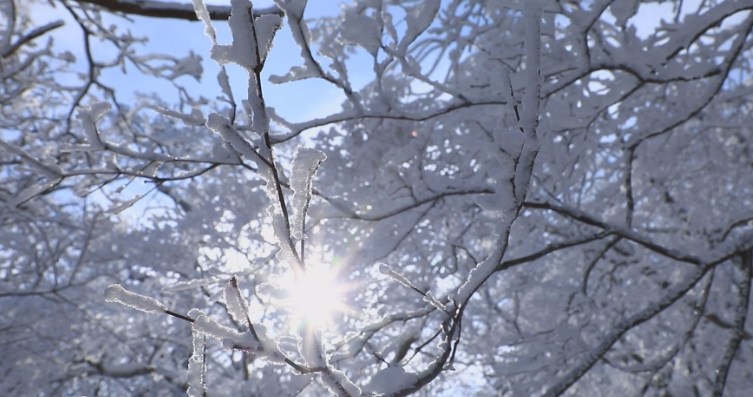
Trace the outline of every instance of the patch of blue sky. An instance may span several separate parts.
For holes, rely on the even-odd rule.
[[[176,83],[184,86],[189,94],[195,97],[202,96],[213,102],[222,93],[216,79],[220,68],[209,56],[212,42],[204,35],[202,23],[173,19],[161,19],[137,16],[128,16],[132,23],[111,14],[105,14],[104,26],[118,26],[118,32],[130,31],[134,37],[145,37],[148,42],[135,44],[133,48],[138,55],[165,54],[178,58],[184,58],[192,52],[202,57],[203,74],[200,82],[187,75],[176,78]],[[270,84],[266,79],[273,74],[285,74],[291,67],[301,65],[300,51],[287,28],[283,27],[277,34],[262,75],[265,83],[265,97],[268,105],[276,108],[278,114],[294,122],[307,120],[337,111],[345,97],[337,87],[318,79],[312,79],[277,85]],[[119,100],[126,104],[131,104],[137,100],[138,94],[155,95],[168,104],[178,102],[178,92],[169,81],[138,72],[132,64],[127,64],[125,75],[121,68],[107,68],[101,73],[100,81],[115,90]],[[40,24],[62,19],[67,25],[53,32],[56,52],[70,51],[76,58],[75,69],[83,73],[87,68],[81,29],[69,14],[59,6],[55,8],[46,3],[35,3],[32,10],[35,23]],[[358,54],[350,60],[350,78],[357,89],[370,82],[371,60],[363,54]],[[306,19],[339,14],[339,2],[323,0],[313,0],[307,3]],[[229,64],[227,68],[234,95],[239,99],[244,99],[247,85],[247,75],[241,68]],[[93,39],[92,44],[92,53],[96,61],[112,60],[119,52],[112,44]],[[232,41],[226,21],[213,21],[221,45]],[[264,8],[274,5],[272,1],[254,1],[256,8]],[[72,84],[81,83],[76,76],[63,76],[63,82]],[[227,5],[230,1],[208,0],[206,4]],[[326,65],[326,58],[321,62]]]

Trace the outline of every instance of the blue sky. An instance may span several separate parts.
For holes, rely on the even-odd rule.
[[[208,56],[211,45],[210,41],[203,33],[202,23],[170,19],[131,17],[135,23],[129,23],[120,18],[109,18],[104,22],[118,24],[119,31],[130,30],[134,36],[147,37],[149,42],[134,47],[139,55],[154,54],[167,54],[177,57],[185,57],[192,51],[203,58],[204,72],[200,83],[189,76],[183,76],[176,80],[195,96],[201,95],[212,101],[220,93],[216,78],[219,68]],[[274,47],[267,59],[265,70],[265,94],[268,106],[275,107],[279,114],[293,121],[300,121],[329,114],[338,110],[344,97],[338,89],[328,83],[314,79],[278,85],[274,85],[266,81],[266,77],[272,74],[284,75],[292,66],[302,65],[298,50],[286,25],[275,37]],[[103,73],[102,80],[105,84],[115,88],[121,101],[128,104],[134,100],[134,92],[157,94],[168,103],[173,103],[177,97],[175,90],[170,84],[159,79],[142,75],[131,65],[127,65],[127,75],[114,68]],[[63,18],[67,25],[53,32],[56,51],[69,51],[77,57],[77,66],[84,68],[84,56],[80,29],[60,5],[55,9],[44,3],[34,4],[33,17],[36,25]],[[341,2],[329,0],[309,0],[305,16],[309,18],[337,15]],[[368,82],[371,73],[371,63],[364,57],[357,57],[356,66],[350,73],[355,86],[359,87]],[[246,84],[245,72],[233,64],[227,66],[236,99],[245,98]],[[94,45],[95,58],[108,59],[117,54],[110,45]],[[214,21],[220,44],[231,42],[226,22]],[[254,2],[255,7],[264,8],[275,4],[270,0]],[[207,4],[229,4],[229,0],[207,0]],[[190,0],[184,0],[180,2],[190,3]]]

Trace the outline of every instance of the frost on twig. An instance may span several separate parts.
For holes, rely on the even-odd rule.
[[[234,128],[229,120],[223,116],[217,113],[211,113],[206,122],[207,127],[222,138],[226,142],[230,144],[239,154],[243,155],[246,159],[257,162],[257,165],[261,168],[266,168],[265,164],[260,164],[260,156],[247,140]]]
[[[42,161],[38,160],[28,152],[20,148],[10,144],[1,139],[0,140],[0,148],[2,148],[6,151],[21,158],[23,162],[36,170],[36,171],[50,179],[60,178],[64,173],[62,169],[54,162],[54,160],[47,158],[43,158]]]
[[[235,63],[245,69],[251,74],[258,66],[263,64],[270,49],[275,32],[282,26],[282,19],[277,15],[264,15],[255,19],[252,16],[252,6],[248,0],[231,0],[232,12],[228,22],[233,38],[232,44],[228,45],[215,44],[211,51],[211,57],[220,64]]]
[[[224,66],[223,65],[218,73],[217,79],[221,89],[226,98],[220,98],[224,101],[229,103],[235,106],[235,101],[234,96],[232,90],[230,86],[229,78]]]
[[[431,292],[432,291],[427,291],[425,295],[423,300],[431,305],[441,311],[446,311],[447,308],[436,298],[434,296]]]
[[[243,324],[247,322],[247,315],[245,305],[242,300],[243,298],[237,285],[232,282],[227,282],[223,290],[224,299],[228,312],[236,322]]]
[[[268,80],[275,84],[280,84],[293,81],[317,77],[321,76],[321,71],[316,61],[312,58],[309,46],[310,46],[311,34],[303,18],[307,0],[275,0],[275,2],[285,13],[287,17],[287,21],[295,41],[301,50],[300,55],[304,62],[304,66],[293,66],[286,75],[271,75]]]
[[[406,372],[402,367],[394,366],[382,369],[374,375],[366,388],[370,392],[379,395],[384,395],[388,396],[407,388],[416,383],[418,380],[418,374]]]
[[[110,110],[112,105],[108,102],[96,102],[79,109],[76,116],[80,121],[92,149],[97,150],[101,150],[105,148],[97,130],[96,123],[106,112]]]
[[[417,287],[406,278],[402,275],[394,271],[390,266],[383,263],[379,263],[378,268],[380,273],[390,277],[404,286],[414,290],[421,294],[421,295],[425,295],[425,293]]]
[[[204,32],[207,37],[209,37],[213,45],[217,45],[216,36],[216,31],[211,23],[211,19],[206,5],[203,0],[192,0],[193,5],[197,18],[203,22],[204,26]]]
[[[58,179],[54,181],[49,183],[33,185],[26,188],[20,192],[14,197],[6,202],[5,205],[8,207],[17,207],[23,204],[37,196],[43,193],[51,187],[53,187],[59,183],[63,179]]]
[[[250,349],[258,349],[258,342],[254,340],[250,333],[246,334],[241,333],[233,329],[220,324],[213,319],[205,315],[200,315],[195,320],[193,324],[195,330],[205,334],[221,341],[227,345],[238,344],[246,347]]]
[[[353,44],[362,47],[368,51],[372,56],[376,56],[377,53],[382,44],[380,37],[380,27],[376,20],[365,15],[354,15],[349,17],[342,23],[340,35],[340,40],[347,44]]]
[[[205,124],[206,120],[203,113],[198,108],[193,108],[190,115],[175,111],[159,106],[153,106],[152,109],[161,114],[167,116],[179,119],[184,122],[185,125],[190,126],[199,126]]]
[[[290,186],[293,191],[292,206],[294,213],[292,228],[292,234],[293,238],[300,239],[304,238],[305,217],[311,197],[312,179],[320,164],[326,159],[326,155],[321,151],[314,149],[299,147],[296,152],[292,165],[292,173],[290,182]]]
[[[502,183],[508,178],[512,183],[508,192],[497,190],[496,194],[489,197],[505,199],[497,203],[483,202],[487,206],[494,209],[496,204],[498,209],[506,207],[517,212],[521,207],[526,197],[535,159],[538,152],[537,132],[539,112],[541,84],[540,69],[541,52],[540,21],[542,9],[538,1],[530,1],[525,4],[524,15],[526,26],[524,48],[526,55],[526,67],[525,72],[526,82],[523,100],[523,110],[518,125],[524,136],[523,140],[518,136],[514,137],[516,147],[522,144],[519,157],[514,168],[514,175],[509,175],[509,169],[494,168],[490,171],[504,172],[504,179],[499,178],[495,181],[499,187],[506,186]],[[498,230],[499,237],[497,244],[492,253],[469,272],[464,283],[458,289],[456,298],[459,303],[464,305],[478,289],[495,272],[507,249],[513,217],[509,216],[499,223]]]
[[[282,302],[290,297],[290,292],[286,290],[279,288],[273,284],[267,283],[259,283],[256,287],[256,294],[263,300],[271,302],[275,304],[282,305]]]
[[[106,288],[104,292],[105,300],[108,302],[112,302],[119,303],[137,310],[149,313],[163,313],[167,311],[167,307],[156,299],[125,290],[123,287],[118,284],[112,284]]]
[[[132,198],[121,203],[111,208],[106,212],[109,214],[118,214],[131,207],[137,202],[142,199],[143,196],[140,194],[138,194]]]
[[[406,31],[398,46],[397,53],[398,56],[405,56],[408,46],[414,42],[431,24],[434,20],[439,10],[441,4],[440,0],[426,0],[411,9],[406,16]]]
[[[266,328],[260,324],[252,324],[247,314],[247,310],[235,278],[227,283],[223,291],[224,299],[228,312],[235,321],[247,325],[249,329],[245,332],[240,332],[220,324],[213,319],[194,309],[188,314],[196,317],[193,326],[194,330],[222,341],[223,345],[226,349],[247,351],[257,354],[271,364],[280,365],[285,364],[285,358],[275,341],[267,336]]]
[[[360,397],[362,393],[361,389],[351,381],[347,377],[343,372],[330,367],[328,367],[328,370],[322,373],[321,376],[322,383],[325,388],[334,394],[339,397]]]
[[[288,221],[283,212],[284,199],[282,197],[279,183],[273,163],[256,151],[251,145],[231,124],[230,120],[216,113],[211,113],[208,118],[207,127],[213,131],[232,146],[235,150],[246,158],[255,162],[259,169],[258,174],[266,183],[266,192],[272,203],[266,211],[273,220],[273,228],[280,250],[278,256],[283,263],[287,263],[296,268],[301,268],[300,264],[291,242]]]
[[[187,290],[198,288],[205,286],[214,284],[224,280],[214,276],[204,279],[196,279],[185,281],[178,282],[168,287],[166,287],[161,291],[172,293]]]
[[[187,393],[189,397],[203,397],[207,395],[205,378],[206,372],[205,360],[206,352],[206,336],[200,332],[193,328],[192,332],[193,344],[193,353],[189,360],[187,374],[188,389]]]

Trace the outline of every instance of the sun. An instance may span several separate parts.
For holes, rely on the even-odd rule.
[[[332,272],[329,266],[322,264],[317,264],[309,267],[304,274],[298,276],[289,288],[290,294],[289,306],[293,313],[293,323],[298,324],[304,324],[321,329],[331,325],[332,316],[337,313],[345,312],[348,308],[343,302],[345,287],[336,281],[336,274]]]

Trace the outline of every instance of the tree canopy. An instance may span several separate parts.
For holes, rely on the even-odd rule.
[[[752,30],[753,0],[350,0],[335,15],[308,17],[314,0],[274,0],[275,6],[254,8],[250,0],[232,0],[223,5],[136,0],[0,0],[0,349],[0,395],[79,396],[410,396],[743,396],[753,389],[753,320],[749,319],[753,254]],[[337,89],[342,101],[316,117],[293,116],[268,93],[314,80]],[[184,55],[147,52],[149,39],[138,32],[168,19],[207,36]],[[288,70],[269,70],[282,31],[297,44],[298,63]],[[168,89],[125,93],[124,87],[155,80]],[[53,6],[62,18],[39,22],[41,6]],[[209,99],[195,89],[199,79],[218,93]],[[314,91],[302,89],[303,101],[323,101]],[[80,44],[80,55],[65,49],[70,40]],[[216,30],[227,24],[231,37]]]

